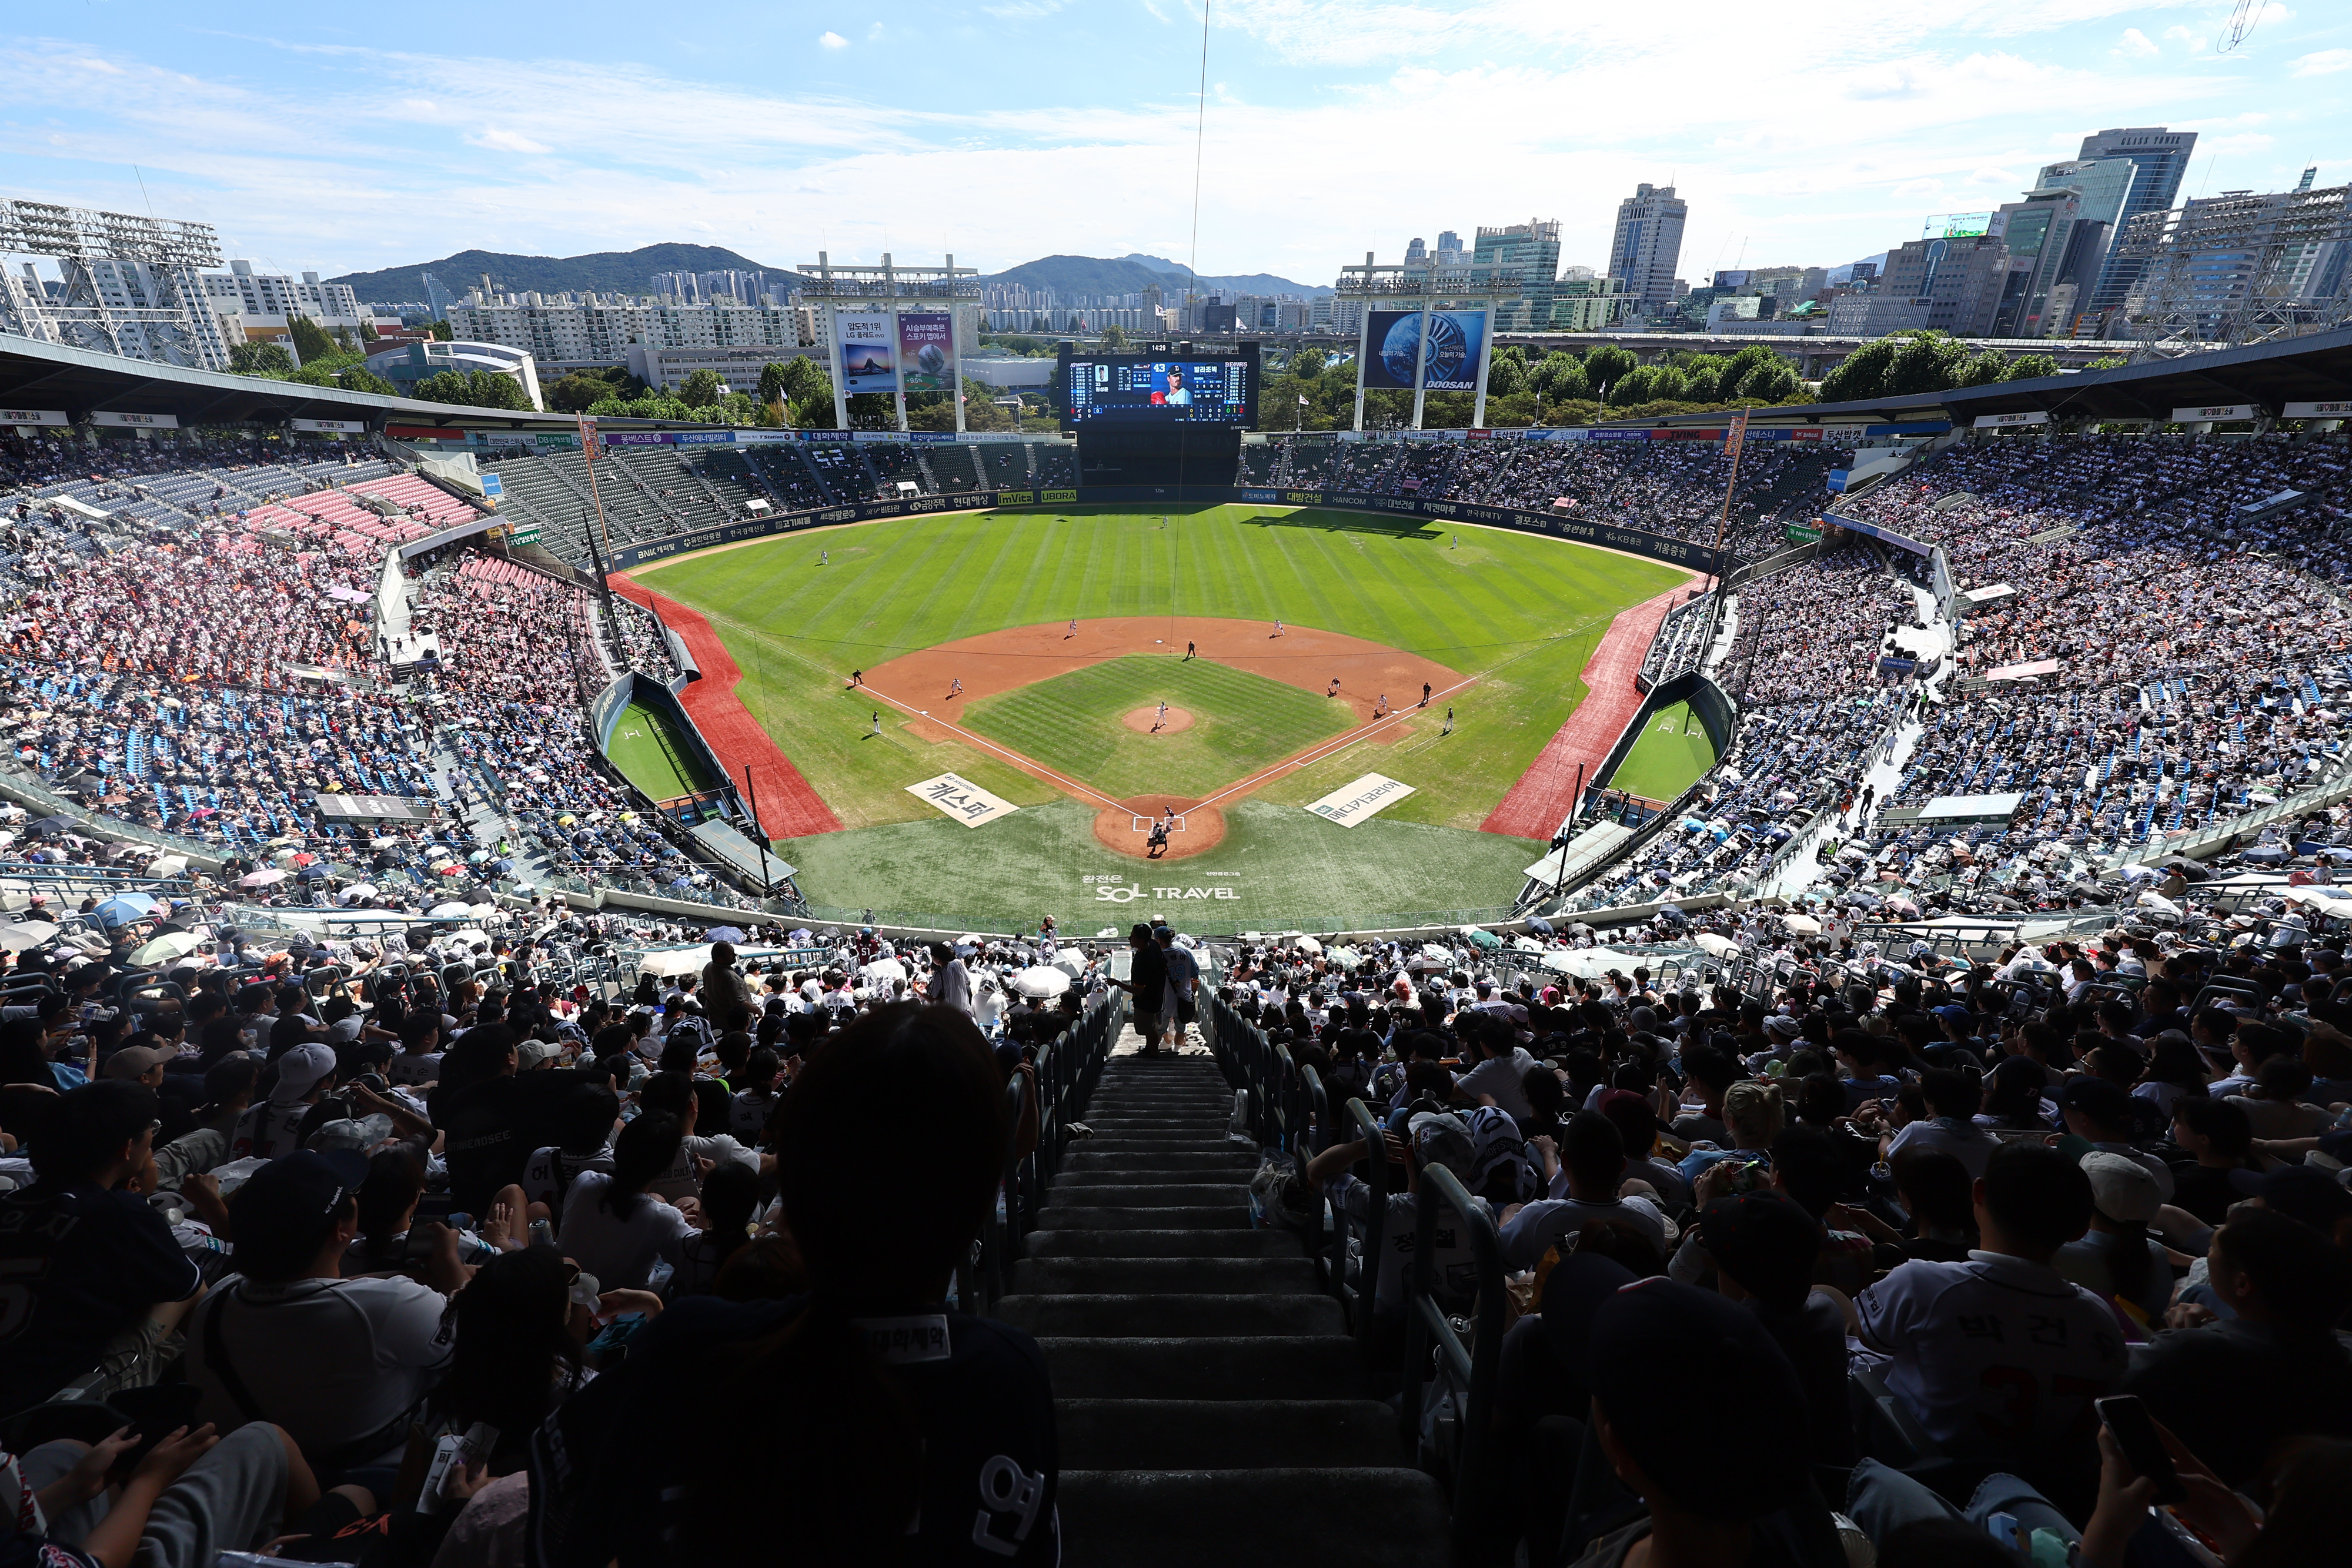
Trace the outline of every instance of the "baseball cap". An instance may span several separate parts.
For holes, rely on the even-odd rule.
[[[1778,1192],[1750,1192],[1710,1201],[1701,1215],[1704,1246],[1718,1270],[1770,1307],[1789,1310],[1801,1305],[1808,1295],[1822,1237],[1822,1226],[1795,1203]]]
[[[345,1197],[354,1196],[368,1172],[368,1158],[350,1149],[305,1149],[277,1158],[254,1170],[229,1200],[237,1234],[275,1237],[290,1244],[323,1236]]]
[[[325,1044],[314,1041],[297,1046],[276,1059],[279,1077],[269,1096],[274,1103],[290,1104],[302,1099],[336,1069],[336,1053]]]
[[[1720,1523],[1757,1520],[1781,1508],[1808,1479],[1808,1405],[1790,1360],[1753,1312],[1717,1293],[1654,1276],[1615,1291],[1595,1309],[1584,1347],[1584,1379],[1621,1443],[1643,1474],[1676,1510]],[[1688,1412],[1709,1409],[1778,1411],[1790,1428],[1785,1440],[1748,1447],[1738,1464],[1726,1464],[1713,1444],[1694,1440]]]
[[[560,1043],[528,1039],[519,1042],[517,1046],[519,1067],[527,1070],[560,1056],[563,1048]]]
[[[2095,1150],[2082,1156],[2081,1166],[2091,1181],[2095,1207],[2105,1218],[2118,1222],[2145,1224],[2155,1218],[2163,1202],[2155,1175],[2138,1161],[2116,1152]]]
[[[1408,1132],[1415,1155],[1422,1166],[1439,1165],[1467,1184],[1475,1166],[1475,1143],[1465,1122],[1450,1113],[1422,1112],[1413,1113],[1408,1120]]]
[[[173,1052],[152,1047],[126,1047],[116,1051],[107,1059],[101,1070],[105,1077],[134,1081],[157,1066],[173,1060]]]

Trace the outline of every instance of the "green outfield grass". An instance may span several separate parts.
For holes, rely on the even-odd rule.
[[[1403,915],[1438,918],[1508,904],[1543,846],[1522,840],[1376,818],[1346,829],[1287,807],[1249,799],[1225,808],[1227,836],[1213,851],[1176,861],[1144,862],[1107,851],[1092,836],[1093,810],[1066,798],[971,829],[942,818],[780,841],[777,852],[797,869],[801,887],[821,906],[922,924],[1034,926],[1041,915],[1053,914],[1065,935],[1090,936],[1107,925],[1124,933],[1136,920],[1162,915],[1180,929],[1211,933],[1259,929],[1339,930]]]
[[[1200,798],[1291,753],[1351,727],[1352,711],[1308,692],[1207,660],[1124,656],[973,703],[962,726],[1119,800],[1157,792]],[[1191,727],[1173,733],[1139,733],[1125,726],[1124,715],[1164,701],[1192,716]]]
[[[1655,800],[1672,801],[1713,766],[1717,757],[1711,738],[1686,702],[1675,704],[1652,716],[1626,758],[1607,782],[1609,787]]]
[[[654,800],[664,800],[715,788],[688,759],[688,749],[667,715],[633,702],[615,723],[608,756],[629,781]]]
[[[1109,507],[957,514],[811,531],[641,568],[642,580],[706,613],[744,672],[741,698],[849,831],[908,823],[953,858],[978,852],[936,828],[982,840],[1028,815],[967,831],[936,818],[905,786],[950,769],[1027,809],[1065,797],[973,745],[927,741],[888,711],[872,737],[873,699],[845,685],[849,672],[960,637],[1070,619],[1162,614],[1239,618],[1339,632],[1419,654],[1478,679],[1455,698],[1455,732],[1442,736],[1443,707],[1275,782],[1252,800],[1335,835],[1321,850],[1349,861],[1328,875],[1371,875],[1354,860],[1377,856],[1390,828],[1463,829],[1458,854],[1359,885],[1361,896],[1403,899],[1391,909],[1497,905],[1516,893],[1524,844],[1474,832],[1586,694],[1578,674],[1616,612],[1684,580],[1679,570],[1538,535],[1335,511],[1220,505],[1189,509]],[[1186,755],[1185,735],[1133,740],[1097,721],[1084,745],[1108,747],[1099,762],[1052,760],[1080,742],[1055,727],[1043,705],[1066,699],[1112,719],[1187,678],[1172,648],[1164,677],[1129,687],[1135,700],[1087,685],[1043,695],[1004,694],[992,722],[1026,727],[1036,744],[1005,742],[1110,793],[1202,793],[1249,772],[1248,754],[1224,767]],[[1331,830],[1294,809],[1370,770],[1415,786],[1370,829]],[[851,833],[801,842],[792,855],[813,898],[845,905],[876,904],[898,873],[876,861],[864,892],[833,881],[826,865],[849,874]],[[1219,689],[1217,704],[1169,698],[1250,752],[1264,745],[1282,755],[1316,738]],[[1204,660],[1188,677],[1208,683],[1234,673]],[[1130,771],[1129,761],[1171,759],[1177,767]],[[1241,675],[1248,689],[1289,690]]]

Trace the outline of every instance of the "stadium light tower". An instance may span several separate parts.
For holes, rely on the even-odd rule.
[[[55,259],[64,280],[60,293],[52,298],[27,263],[23,276],[0,276],[0,330],[42,341],[179,366],[226,370],[229,347],[205,297],[198,268],[222,265],[217,234],[212,225],[0,198],[0,252]]]
[[[1369,251],[1363,264],[1342,266],[1335,295],[1360,302],[1360,333],[1354,429],[1361,432],[1370,350],[1370,329],[1373,310],[1383,307],[1418,313],[1412,386],[1414,394],[1412,429],[1423,429],[1428,367],[1436,351],[1431,337],[1433,321],[1455,315],[1445,307],[1466,303],[1479,318],[1473,427],[1483,427],[1496,300],[1523,295],[1526,287],[1518,270],[1475,265],[1435,268],[1427,263],[1379,264]]]
[[[957,305],[981,298],[973,267],[957,267],[950,254],[940,268],[897,266],[886,252],[878,267],[834,266],[823,251],[815,263],[801,264],[798,291],[804,297],[824,302],[824,331],[834,385],[837,428],[847,431],[847,360],[850,350],[859,351],[863,380],[881,380],[886,372],[895,399],[898,430],[908,431],[906,395],[911,368],[919,390],[944,372],[951,396],[957,434],[966,431],[961,385],[960,340],[956,328]],[[946,325],[941,333],[937,318],[944,311]]]

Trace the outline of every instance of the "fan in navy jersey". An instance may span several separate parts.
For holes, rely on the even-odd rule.
[[[955,1008],[897,1004],[870,1012],[807,1063],[779,1113],[777,1170],[788,1228],[803,1256],[812,1294],[779,1301],[692,1297],[669,1307],[633,1342],[625,1363],[583,1389],[533,1440],[530,1540],[535,1568],[665,1568],[788,1556],[806,1563],[1049,1564],[1059,1562],[1057,1437],[1043,1354],[1025,1332],[944,1307],[950,1275],[970,1249],[995,1193],[1008,1135],[1001,1078],[974,1024]],[[871,1113],[887,1106],[893,1128],[920,1159],[877,1159],[871,1142]],[[691,1442],[646,1441],[646,1434],[675,1432],[685,1411],[694,1411]]]

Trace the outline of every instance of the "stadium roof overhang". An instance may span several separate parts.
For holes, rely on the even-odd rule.
[[[1957,426],[1987,415],[2042,413],[2063,419],[2168,421],[2176,409],[2221,404],[2250,404],[2274,416],[2288,402],[2352,401],[2352,328],[2294,339],[2105,370],[2002,382],[1980,387],[1830,403],[1759,409],[1750,414],[1750,424],[1804,424],[1918,422],[1948,419]],[[1675,415],[1653,423],[1669,425],[1721,425],[1726,413]]]
[[[182,424],[278,423],[293,418],[366,422],[373,430],[389,423],[483,429],[574,429],[577,423],[570,413],[503,411],[367,394],[295,382],[176,367],[37,341],[17,336],[0,336],[0,406],[64,411],[79,423],[96,412],[174,415]],[[666,421],[599,419],[599,426],[620,429],[670,428]]]

